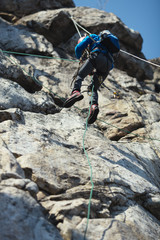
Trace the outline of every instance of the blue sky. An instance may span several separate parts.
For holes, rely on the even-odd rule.
[[[143,44],[142,51],[147,59],[151,59],[153,58],[160,57],[160,0],[73,0],[76,6],[86,6],[100,9],[100,1],[103,5],[106,1],[106,6],[104,10],[107,12],[112,12],[120,18],[128,27],[133,29],[136,31],[140,32],[141,35],[143,39]]]

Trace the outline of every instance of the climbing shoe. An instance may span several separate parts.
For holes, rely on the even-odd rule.
[[[68,108],[72,106],[73,104],[74,106],[74,103],[83,99],[84,97],[78,90],[74,90],[69,98],[64,102],[63,106],[64,108]]]
[[[91,124],[95,122],[97,118],[98,112],[99,114],[99,109],[97,104],[93,104],[91,107],[90,114],[88,120],[88,124]]]

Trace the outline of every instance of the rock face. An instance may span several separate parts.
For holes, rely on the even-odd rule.
[[[10,0],[1,0],[0,11],[10,13],[12,13],[19,17],[33,13],[41,10],[54,9],[66,7],[75,7],[75,6],[72,0],[33,0],[14,0],[16,1]]]
[[[0,44],[0,165],[0,239],[5,240],[15,239],[20,240],[72,240],[91,240],[108,239],[117,240],[121,239],[130,240],[158,240],[160,235],[160,139],[159,135],[160,125],[160,95],[157,87],[160,79],[159,71],[147,64],[120,53],[115,63],[115,67],[110,73],[99,91],[99,102],[100,112],[97,120],[93,125],[87,126],[86,121],[89,109],[88,98],[85,92],[83,100],[70,109],[62,109],[62,103],[71,91],[70,85],[72,78],[78,67],[78,62],[74,57],[74,48],[78,39],[78,34],[70,18],[71,14],[77,22],[93,34],[107,28],[119,37],[122,49],[126,50],[141,57],[145,55],[141,52],[142,38],[140,34],[130,29],[114,14],[88,8],[74,8],[72,1],[32,1],[33,11],[28,11],[27,1],[2,1],[1,8],[5,12],[9,11],[7,7],[13,3],[16,16],[22,16],[19,9],[23,9],[23,15],[36,12],[21,18],[14,24],[0,18],[1,39]],[[84,81],[83,92],[92,79],[88,76]],[[38,4],[42,7],[34,9]],[[152,60],[158,64],[158,59]]]

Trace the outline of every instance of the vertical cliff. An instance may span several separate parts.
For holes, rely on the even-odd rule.
[[[80,240],[85,238],[89,240],[121,239],[130,240],[158,240],[160,235],[160,139],[159,135],[160,127],[160,109],[159,70],[148,64],[122,53],[115,60],[115,67],[110,73],[99,92],[99,103],[100,113],[96,122],[92,125],[87,126],[86,121],[89,109],[88,94],[84,92],[84,99],[68,110],[62,108],[63,101],[71,92],[70,84],[79,64],[74,55],[74,48],[79,37],[75,27],[69,16],[71,16],[82,26],[90,32],[97,33],[107,28],[118,37],[122,49],[145,59],[145,55],[141,51],[143,39],[139,33],[130,29],[114,14],[94,9],[81,7],[77,9],[72,1],[32,1],[32,5],[25,1],[11,1],[2,1],[0,19],[0,135],[0,239],[5,240],[54,240]],[[86,77],[81,91],[85,91],[92,77]],[[152,61],[159,64],[158,59]],[[13,9],[8,7],[13,5]]]

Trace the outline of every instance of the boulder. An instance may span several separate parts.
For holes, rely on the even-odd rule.
[[[3,50],[8,50],[13,52],[30,53],[38,53],[44,54],[46,53],[50,54],[54,51],[52,46],[43,36],[31,31],[27,28],[24,26],[14,26],[1,18],[0,19],[1,31],[2,33],[0,37],[0,48]]]
[[[0,209],[1,213],[0,224],[1,225],[0,238],[7,240],[13,239],[22,240],[28,240],[28,238],[31,240],[40,240],[38,239],[47,240],[62,240],[62,238],[57,230],[52,224],[48,222],[43,212],[41,207],[34,198],[31,197],[29,193],[23,191],[23,190],[15,188],[16,187],[3,186],[3,184],[0,184]]]
[[[15,83],[10,80],[5,79],[1,78],[1,83],[3,87],[0,88],[0,94],[1,98],[0,105],[0,109],[3,110],[11,108],[18,108],[25,111],[29,111],[45,113],[46,114],[59,112],[60,110],[54,103],[52,99],[48,94],[43,91],[42,92],[38,92],[33,95],[24,90],[21,86],[16,83]]]
[[[60,1],[52,0],[46,0],[48,1],[40,0],[22,0],[24,1],[20,0],[13,1],[15,0],[1,0],[0,11],[9,13],[13,13],[15,16],[20,17],[25,16],[23,15],[28,15],[35,12],[42,11],[40,10],[54,9],[66,7],[70,8],[75,7],[74,2],[71,0],[58,0]]]
[[[0,158],[0,179],[4,179],[9,178],[11,177],[16,179],[25,177],[24,176],[24,173],[22,169],[16,160],[15,156],[13,154],[8,148],[6,143],[0,138],[0,145],[1,149]]]
[[[42,85],[40,81],[37,80],[34,76],[34,69],[32,68],[30,68],[30,72],[29,70],[27,75],[27,73],[20,64],[20,63],[15,57],[8,55],[10,54],[4,54],[1,50],[0,52],[0,77],[2,77],[3,79],[4,74],[6,78],[18,83],[20,85],[27,91],[31,93],[33,93],[42,89]],[[24,69],[28,70],[27,68]]]

